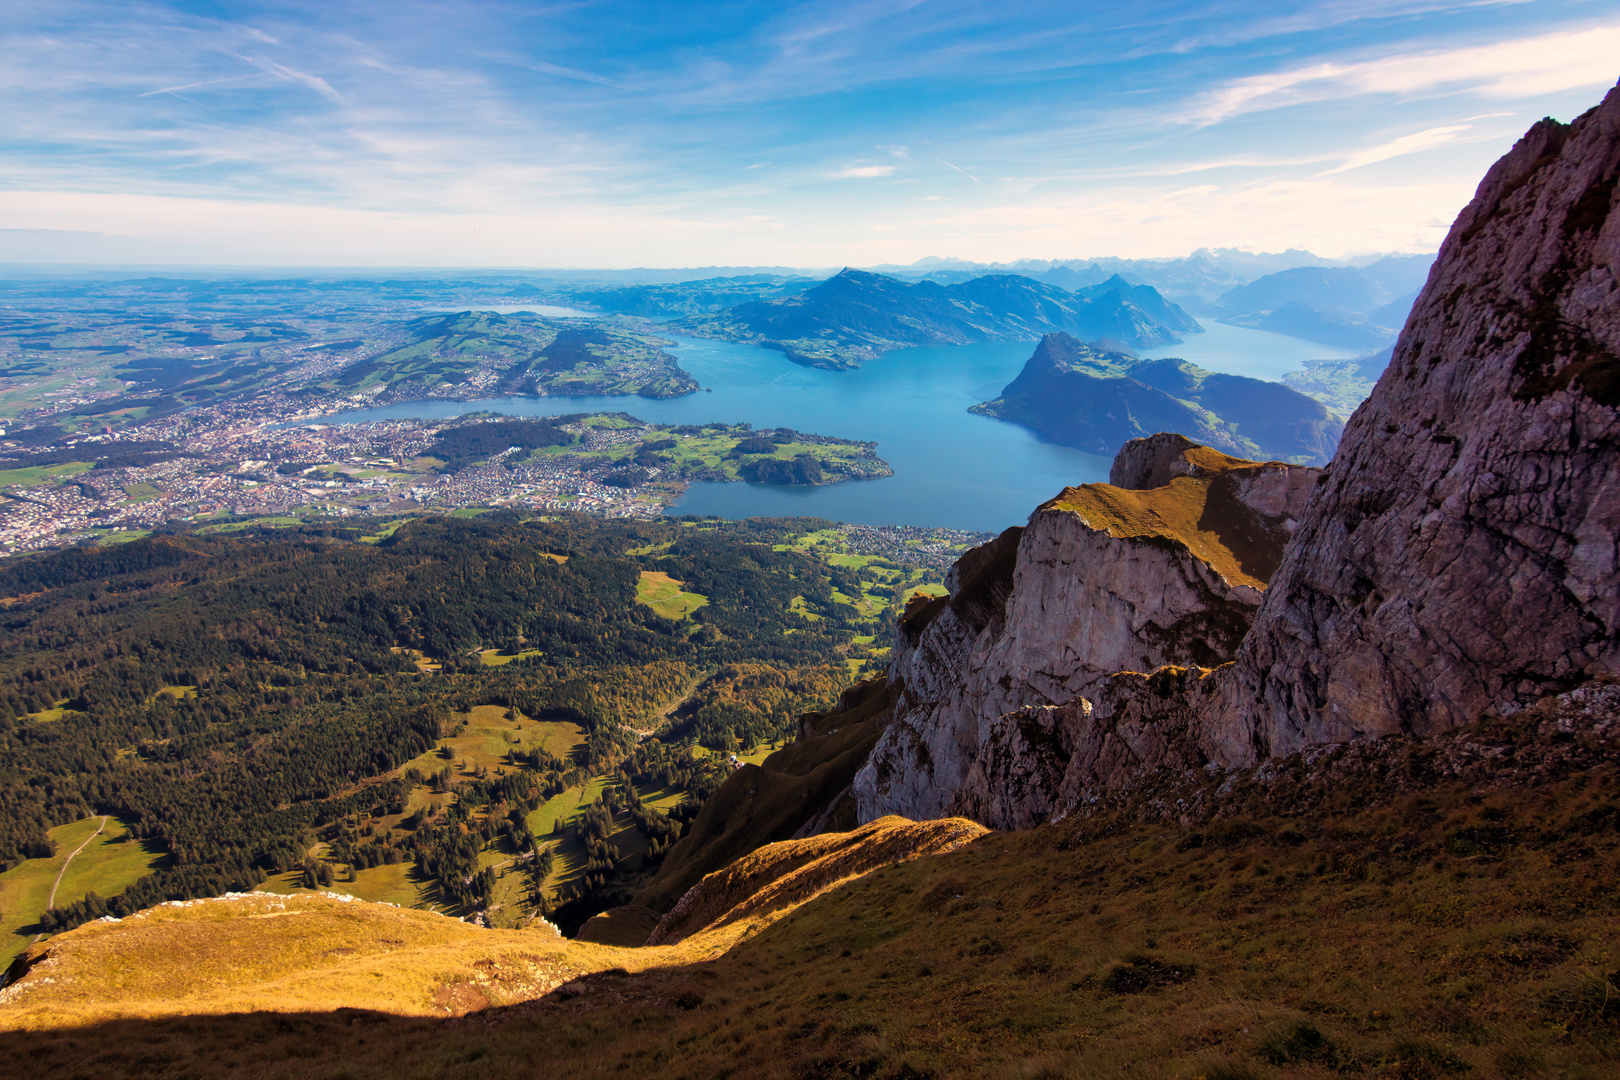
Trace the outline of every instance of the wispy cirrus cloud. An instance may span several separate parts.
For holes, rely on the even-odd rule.
[[[1353,153],[1339,166],[1316,174],[1313,179],[1342,173],[1368,165],[1435,148],[1450,142],[1462,133],[1471,130],[1471,125],[1460,124],[1433,128],[1396,138],[1380,145]]]
[[[1330,61],[1240,78],[1194,100],[1184,118],[1195,124],[1213,124],[1245,113],[1276,109],[1351,96],[1381,95],[1402,96],[1467,91],[1489,97],[1506,99],[1612,84],[1620,73],[1620,24],[1506,40],[1486,45],[1409,52],[1353,62]]]
[[[0,168],[1,226],[78,235],[187,236],[191,251],[216,245],[219,263],[283,258],[304,248],[354,260],[583,264],[611,257],[632,263],[901,261],[911,249],[1002,259],[1112,246],[1120,254],[1210,245],[1262,246],[1290,231],[1327,252],[1426,243],[1524,124],[1507,116],[1574,115],[1619,73],[1620,21],[1586,0],[1278,0],[1257,13],[1252,0],[1139,0],[1127,8],[1033,0],[1015,9],[974,0],[810,0],[782,6],[690,1],[676,18],[654,0],[587,2],[331,0],[13,0],[0,7]],[[274,207],[275,229],[245,223]]]

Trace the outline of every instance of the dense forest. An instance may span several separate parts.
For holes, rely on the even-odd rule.
[[[827,702],[845,679],[845,659],[865,652],[852,638],[875,629],[833,593],[860,594],[859,574],[782,543],[828,523],[812,519],[615,523],[570,516],[536,521],[503,514],[415,519],[373,544],[357,528],[159,536],[110,547],[70,549],[0,568],[0,870],[52,852],[46,829],[93,814],[114,814],[167,854],[160,868],[117,897],[58,905],[61,922],[254,885],[273,873],[305,867],[312,880],[328,871],[309,859],[314,836],[337,827],[341,862],[412,860],[460,901],[474,902],[487,883],[469,871],[469,846],[496,840],[527,851],[515,811],[583,775],[617,771],[627,780],[603,796],[644,822],[654,859],[678,837],[681,817],[638,807],[632,779],[671,771],[699,797],[719,780],[651,740],[638,749],[633,724],[694,689],[666,726],[665,739],[724,750],[762,743],[791,731],[796,714]],[[578,724],[588,735],[580,762],[525,759],[521,770],[459,789],[454,813],[420,823],[409,841],[341,833],[349,819],[398,811],[407,790],[432,778],[399,776],[402,766],[433,748],[459,714],[484,704]],[[684,620],[667,619],[635,600],[639,574],[659,570],[709,601]],[[519,649],[507,663],[487,665],[480,650]],[[606,883],[601,866],[592,866],[586,888]]]

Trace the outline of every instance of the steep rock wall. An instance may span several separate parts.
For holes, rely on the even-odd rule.
[[[1230,658],[1247,630],[1266,583],[1320,469],[1234,459],[1204,447],[1156,438],[1181,460],[1169,484],[1139,493],[1100,483],[1067,490],[1037,510],[1023,530],[1012,530],[963,557],[947,581],[952,595],[914,608],[902,619],[889,674],[896,693],[894,718],[853,784],[861,821],[893,812],[917,819],[948,813],[965,785],[987,798],[979,756],[1005,717],[1027,707],[1061,706],[1077,700],[1116,671],[1151,670],[1163,664],[1216,664]],[[1121,452],[1134,460],[1163,457],[1163,448],[1143,448],[1137,439]],[[993,814],[980,819],[999,826],[1008,820]],[[1040,815],[1034,804],[1018,814]]]
[[[1145,582],[1130,562],[1143,559],[1149,537],[1111,547],[1094,534],[1070,543],[1098,542],[1086,564],[1039,558],[1041,546],[1022,546],[1001,640],[966,657],[989,668],[988,677],[1010,679],[1000,694],[972,694],[974,676],[959,676],[969,691],[915,710],[926,733],[955,721],[962,746],[977,734],[972,753],[962,752],[960,779],[944,777],[944,808],[1001,827],[1033,826],[1162,768],[1250,766],[1318,743],[1364,740],[1396,732],[1423,737],[1469,723],[1488,713],[1511,714],[1553,691],[1620,670],[1620,88],[1568,127],[1544,120],[1486,175],[1443,246],[1374,394],[1353,417],[1332,464],[1320,478],[1212,471],[1205,507],[1241,505],[1297,518],[1297,528],[1266,518],[1250,549],[1244,549],[1240,514],[1222,535],[1239,571],[1270,581],[1232,664],[1141,673],[1070,670],[1065,681],[1006,662],[1020,656],[1072,659],[1105,639],[1094,659],[1149,672],[1148,664],[1120,663],[1121,653],[1142,644],[1141,626],[1107,635],[1107,614],[1118,598],[1105,595],[1110,582],[1140,599]],[[1120,453],[1112,478],[1124,484],[1160,484],[1155,492],[1188,491],[1221,457],[1170,435],[1137,441]],[[1199,536],[1176,533],[1209,566],[1236,580],[1223,554],[1198,548]],[[1120,488],[1092,485],[1088,505],[1129,508]],[[1044,601],[1044,594],[1100,605],[1102,614],[1064,610]],[[1293,534],[1269,572],[1262,557],[1279,529]],[[1032,519],[1031,535],[1068,492]],[[1198,657],[1147,659],[1209,665]]]
[[[1214,708],[1200,718],[1203,741],[1216,759],[1245,764],[1315,743],[1403,732],[1425,735],[1470,722],[1489,709],[1505,713],[1587,676],[1620,669],[1620,213],[1616,213],[1620,157],[1619,88],[1568,127],[1549,120],[1537,124],[1490,170],[1447,238],[1383,377],[1348,427],[1320,496],[1307,512]]]

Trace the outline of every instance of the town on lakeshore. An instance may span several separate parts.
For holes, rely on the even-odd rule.
[[[133,538],[172,523],[227,529],[250,521],[285,524],[497,508],[580,512],[615,518],[656,518],[681,498],[689,482],[739,480],[736,458],[723,457],[746,440],[778,439],[774,446],[819,451],[817,483],[891,475],[870,444],[783,432],[754,433],[745,425],[680,426],[646,424],[623,414],[574,416],[544,427],[573,437],[569,444],[526,452],[522,446],[508,446],[453,472],[430,453],[448,432],[533,426],[534,421],[501,421],[482,416],[444,420],[393,419],[356,423],[323,422],[309,417],[307,404],[272,394],[255,400],[202,407],[110,433],[73,437],[50,455],[13,440],[0,439],[0,449],[19,466],[0,472],[0,543],[6,553],[48,549],[86,540]],[[938,563],[978,534],[897,526],[849,526],[867,554],[903,555],[914,564]],[[30,463],[41,456],[65,460]]]
[[[337,289],[338,301],[318,284],[246,282],[232,289],[154,279],[92,284],[7,282],[0,291],[0,553],[13,554],[94,542],[120,542],[170,527],[207,531],[510,508],[526,512],[571,511],[612,518],[650,519],[670,511],[693,483],[736,482],[804,487],[892,476],[875,443],[741,423],[651,424],[623,411],[521,419],[488,414],[406,417],[351,421],[356,408],[475,400],[502,392],[540,400],[615,395],[630,401],[689,395],[700,389],[645,320],[468,311],[421,315],[431,303],[477,306],[533,297],[501,294],[506,285],[425,282],[402,297],[373,284]],[[862,550],[901,556],[914,565],[942,565],[978,534],[942,529],[862,527]]]

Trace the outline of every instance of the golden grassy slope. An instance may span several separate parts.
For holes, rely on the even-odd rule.
[[[681,945],[635,950],[563,939],[544,921],[522,930],[488,930],[436,913],[358,901],[332,892],[287,896],[261,892],[162,905],[119,921],[96,922],[58,936],[28,953],[34,964],[23,979],[0,992],[0,1027],[22,1029],[56,1027],[118,1018],[214,1014],[264,1010],[292,1012],[350,1008],[419,1016],[443,1016],[534,999],[579,976],[610,969],[640,970],[705,961],[813,898],[887,864],[960,846],[986,830],[962,821],[914,823],[891,817],[849,834],[780,843],[749,857],[742,874],[716,875],[684,921]]]
[[[803,736],[771,754],[758,766],[746,765],[735,771],[705,803],[683,837],[667,855],[653,879],[635,896],[635,903],[659,914],[667,911],[702,878],[766,844],[791,838],[801,830],[848,829],[855,825],[848,787],[891,717],[892,693],[883,679],[875,678],[853,686],[841,697],[837,711],[811,713],[802,718]]]
[[[236,1076],[262,1078],[586,1077],[1036,1077],[1264,1080],[1515,1080],[1536,1077],[1612,1080],[1620,1048],[1620,774],[1613,763],[1545,783],[1497,792],[1454,783],[1370,806],[1348,790],[1310,814],[1229,819],[1194,829],[1107,817],[982,838],[958,850],[881,869],[805,904],[753,936],[705,958],[694,939],[672,949],[568,951],[601,967],[537,1001],[438,1020],[271,1002],[287,1012],[87,1022],[91,1013],[33,1013],[28,1030],[17,1030],[25,999],[1,1008],[0,1054],[40,1080],[58,1076]],[[543,937],[478,931],[414,912],[397,913],[426,923],[433,964],[391,973],[404,980],[434,971],[474,978],[484,952],[545,957]],[[40,986],[36,1002],[61,1000],[70,987]]]
[[[830,833],[767,845],[710,874],[687,893],[646,939],[649,945],[670,944],[747,919],[758,919],[794,908],[812,897],[880,867],[916,857],[952,851],[990,832],[981,825],[962,818],[917,822],[888,815],[850,832]]]
[[[1263,590],[1280,560],[1287,533],[1258,526],[1255,515],[1235,499],[1232,488],[1220,478],[1246,470],[1274,467],[1230,456],[1199,445],[1184,452],[1184,457],[1199,468],[1195,476],[1175,477],[1167,486],[1136,491],[1099,482],[1066,488],[1038,509],[1073,512],[1090,528],[1118,538],[1163,538],[1185,547],[1229,583]]]

